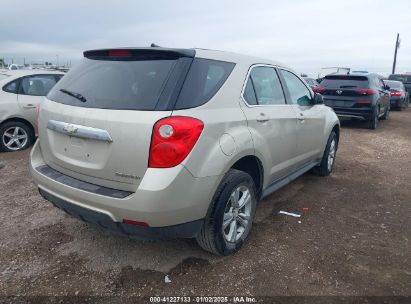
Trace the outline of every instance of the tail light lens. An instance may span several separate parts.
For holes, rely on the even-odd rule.
[[[364,95],[368,96],[373,95],[377,92],[371,89],[358,89],[353,91],[360,95]]]
[[[322,87],[314,87],[313,90],[315,93],[319,93],[321,94],[325,92],[326,90],[326,88]]]
[[[195,118],[180,116],[173,117],[168,117],[160,120],[154,125],[150,149],[149,162],[149,168],[168,168],[173,167],[181,163],[191,151],[198,139],[204,127],[203,122]]]
[[[390,95],[393,96],[401,96],[401,92],[391,92]]]

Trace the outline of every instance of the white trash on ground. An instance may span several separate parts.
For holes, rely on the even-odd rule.
[[[171,280],[168,275],[166,275],[164,281],[165,279],[165,283],[171,283]]]
[[[290,216],[297,217],[301,217],[301,216],[300,214],[292,213],[284,211],[279,211],[279,214],[289,215]]]

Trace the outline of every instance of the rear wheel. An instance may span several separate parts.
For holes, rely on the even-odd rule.
[[[242,171],[232,169],[227,174],[221,183],[216,192],[207,215],[200,232],[196,238],[199,245],[204,249],[215,254],[224,256],[232,254],[241,248],[251,229],[256,207],[256,199],[254,183],[250,175]]]
[[[375,108],[371,117],[368,122],[368,128],[371,129],[376,129],[378,125],[379,115],[379,107],[375,107]]]
[[[406,109],[407,108],[408,108],[409,101],[406,99],[404,99],[402,103],[402,108]]]
[[[390,106],[389,104],[384,114],[381,119],[383,120],[387,120],[389,118],[390,110]]]
[[[332,172],[335,161],[337,149],[338,147],[338,139],[336,133],[332,131],[327,142],[327,144],[321,161],[319,166],[315,167],[313,171],[320,176],[328,176]]]
[[[24,123],[17,121],[10,121],[0,126],[0,151],[11,152],[25,149],[29,147],[33,143],[34,139],[34,135],[32,129]]]
[[[402,111],[404,107],[404,103],[400,102],[399,103],[398,101],[397,106],[398,111]]]

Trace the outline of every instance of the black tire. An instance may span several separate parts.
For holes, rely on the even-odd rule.
[[[255,185],[250,175],[242,171],[231,169],[224,178],[217,189],[212,201],[200,232],[197,236],[196,239],[199,245],[205,250],[218,255],[224,256],[232,254],[241,248],[251,229],[255,214],[256,204]],[[248,189],[251,198],[249,210],[250,213],[248,223],[244,229],[244,231],[235,242],[227,241],[223,227],[224,214],[231,201],[231,195],[238,187],[243,187]],[[230,225],[226,227],[231,231]],[[237,231],[235,236],[238,236]],[[235,224],[237,226],[237,220]]]
[[[5,123],[0,126],[0,151],[7,152],[12,152],[26,149],[31,146],[35,138],[34,133],[31,127],[24,123],[19,121],[10,121]],[[16,142],[9,146],[6,145],[7,141],[10,137],[6,134],[10,134],[10,128],[20,128],[18,133],[20,137],[24,135],[28,138],[25,140],[19,141],[19,144]]]
[[[338,148],[338,138],[335,132],[333,131],[332,131],[328,139],[326,147],[323,156],[319,165],[313,169],[314,173],[320,176],[329,176],[332,171],[334,166],[336,155]],[[331,167],[328,166],[328,163],[331,145],[334,140],[334,155]]]
[[[385,112],[384,111],[384,115],[380,118],[383,120],[388,120],[390,112],[390,106],[389,104]]]
[[[401,105],[402,109],[404,109],[408,108],[408,103],[407,99],[404,99]]]
[[[371,117],[368,122],[368,128],[371,129],[376,129],[378,125],[379,115],[379,110],[378,106],[376,106]]]

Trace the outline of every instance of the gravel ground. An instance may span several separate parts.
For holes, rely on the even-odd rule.
[[[161,242],[143,242],[115,236],[68,216],[41,198],[31,180],[28,168],[28,151],[13,153],[0,153],[0,160],[6,161],[4,168],[0,168],[0,295],[6,296],[25,295],[29,296],[50,295],[56,296],[73,295],[143,296],[164,295],[252,295],[256,296],[321,295],[353,296],[360,295],[392,296],[396,295],[411,296],[411,151],[411,108],[401,112],[392,112],[389,121],[382,121],[376,131],[367,130],[363,124],[351,121],[344,122],[335,169],[331,177],[321,178],[308,173],[266,199],[257,207],[257,218],[249,239],[241,251],[230,257],[216,257],[201,250],[192,239]],[[303,213],[301,219],[278,214],[279,210]],[[165,274],[169,276],[171,283],[164,283]],[[301,208],[309,208],[305,213]]]

